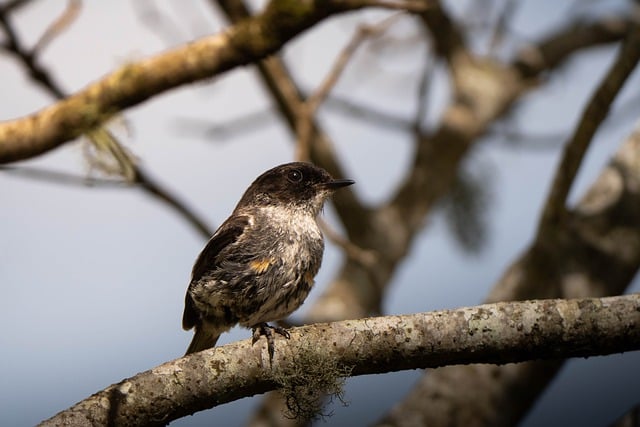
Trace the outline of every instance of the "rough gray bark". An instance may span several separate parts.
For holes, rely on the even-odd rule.
[[[40,426],[99,426],[116,425],[136,426],[163,425],[174,419],[227,402],[273,389],[287,377],[302,372],[316,372],[317,378],[312,375],[306,381],[326,381],[326,376],[350,371],[352,376],[465,363],[510,363],[531,359],[593,356],[640,349],[640,294],[598,299],[552,300],[499,303],[467,308],[409,315],[372,318],[306,326],[292,329],[290,340],[278,339],[276,355],[270,367],[263,340],[254,346],[247,340],[193,354],[162,365],[113,385],[43,422]],[[320,369],[316,369],[318,361],[324,361]]]
[[[508,269],[489,295],[487,301],[521,300],[535,298],[569,298],[621,294],[637,273],[640,266],[640,132],[635,132],[624,144],[580,203],[565,215],[563,223],[552,228],[544,227],[530,248]],[[478,426],[507,426],[516,425],[562,365],[563,361],[538,361],[506,366],[478,365],[447,367],[428,372],[405,399],[397,405],[378,425],[384,426],[448,426],[455,425]]]

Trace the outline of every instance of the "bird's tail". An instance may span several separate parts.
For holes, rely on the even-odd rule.
[[[186,355],[214,347],[221,333],[228,329],[221,330],[205,323],[195,326],[195,334],[185,354]]]

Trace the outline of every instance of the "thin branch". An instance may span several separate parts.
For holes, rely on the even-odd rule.
[[[7,174],[42,182],[83,187],[108,188],[129,188],[134,185],[129,181],[118,179],[107,179],[88,176],[81,176],[65,172],[26,166],[22,166],[0,165],[0,170]]]
[[[434,57],[432,61],[427,60],[422,70],[418,87],[416,113],[415,111],[413,126],[413,131],[416,135],[420,135],[423,131],[428,112],[428,103],[431,92],[431,88],[433,81],[433,76],[435,69],[436,61]]]
[[[21,8],[34,1],[35,0],[9,0],[0,5],[0,14],[4,14],[7,13],[12,12]]]
[[[520,50],[512,64],[519,73],[523,79],[534,79],[547,70],[556,68],[561,62],[565,61],[570,54],[585,48],[608,43],[616,42],[625,37],[634,25],[634,17],[621,17],[608,17],[595,21],[579,21],[550,36],[545,40]]]
[[[437,55],[447,60],[450,64],[454,62],[455,58],[460,54],[464,56],[468,55],[463,33],[456,23],[442,6],[441,1],[431,1],[431,7],[420,14],[420,17],[432,35],[431,40],[432,40],[434,49]]]
[[[297,120],[296,131],[298,138],[295,158],[300,161],[307,161],[310,156],[310,146],[313,134],[313,120],[319,107],[327,97],[358,48],[368,39],[379,36],[382,32],[386,31],[393,22],[402,15],[401,13],[392,15],[373,25],[363,25],[359,27],[352,38],[339,55],[331,70],[318,88],[300,107]]]
[[[513,0],[507,0],[499,14],[498,18],[492,32],[488,49],[489,55],[494,56],[496,55],[496,51],[500,45],[504,42],[507,31],[508,24],[511,20],[517,10],[517,8],[520,4],[520,2]]]
[[[410,132],[414,127],[414,123],[409,119],[365,105],[336,94],[332,94],[326,99],[325,103],[326,107],[334,109],[375,126],[406,132]]]
[[[322,218],[318,218],[318,222],[325,236],[333,243],[342,249],[347,257],[358,263],[366,269],[370,269],[379,259],[380,254],[375,251],[361,248],[342,236],[337,232],[327,223]]]
[[[276,111],[271,106],[264,109],[245,113],[220,123],[212,122],[212,120],[188,117],[182,117],[175,119],[176,127],[181,134],[189,134],[211,140],[226,140],[236,136],[257,131],[273,123]],[[323,103],[326,109],[333,110],[343,115],[347,115],[377,127],[404,132],[412,132],[415,127],[415,122],[400,116],[373,108],[349,99],[338,94],[330,94]]]
[[[163,41],[166,45],[171,45],[177,42],[188,38],[168,14],[162,12],[157,2],[149,0],[143,1],[133,1],[131,4],[141,23],[150,31]]]
[[[76,20],[79,15],[82,4],[82,0],[68,0],[67,6],[61,15],[51,23],[36,43],[32,49],[32,54],[35,55],[41,51],[58,36],[70,26]]]
[[[352,0],[348,0],[344,3],[351,3],[355,6],[362,7],[375,7],[393,10],[397,10],[415,13],[422,13],[430,7],[431,0]]]
[[[566,145],[563,155],[555,175],[550,193],[544,207],[540,222],[540,229],[544,230],[557,225],[566,216],[566,200],[573,182],[586,151],[600,125],[607,116],[611,105],[629,76],[640,60],[640,25],[633,27],[623,43],[616,59],[588,103],[573,135]]]
[[[154,179],[143,169],[138,165],[135,171],[135,182],[145,189],[147,193],[164,202],[174,209],[178,213],[190,224],[206,239],[213,235],[214,230],[208,226],[206,222],[202,219],[182,201],[180,200],[167,189],[162,186],[159,182]]]
[[[548,131],[547,133],[527,131],[520,129],[518,123],[512,122],[505,123],[498,123],[489,130],[488,135],[492,141],[497,140],[507,148],[524,148],[528,150],[545,150],[561,148],[573,131],[570,129],[554,131]],[[618,106],[611,111],[606,120],[600,126],[601,130],[628,126],[630,121],[635,121],[639,119],[640,103],[640,96],[633,96],[623,102],[619,102]]]
[[[262,129],[274,123],[275,113],[273,107],[269,107],[261,110],[247,112],[222,122],[216,122],[212,119],[205,119],[189,117],[180,117],[175,120],[176,126],[181,135],[194,135],[215,142],[220,142],[228,140],[236,136],[248,134]]]
[[[603,355],[640,349],[640,293],[616,297],[568,300],[540,300],[489,304],[475,307],[399,316],[381,317],[312,325],[291,329],[291,340],[278,339],[274,364],[269,365],[262,340],[255,345],[246,340],[207,350],[164,364],[113,385],[43,422],[40,426],[75,425],[120,425],[137,426],[163,425],[178,418],[234,400],[275,389],[283,378],[295,379],[299,372],[317,372],[309,381],[350,373],[352,376],[421,368],[432,368],[454,364],[482,363],[503,364],[535,359],[551,359]],[[334,370],[318,372],[317,362],[331,363]]]
[[[212,230],[199,217],[174,195],[153,178],[140,166],[129,152],[112,133],[103,127],[87,129],[86,137],[92,142],[92,147],[97,153],[96,161],[101,162],[102,169],[109,172],[111,166],[104,163],[99,156],[106,153],[108,159],[112,160],[116,168],[113,172],[123,176],[125,180],[135,182],[149,194],[167,204],[186,219],[196,230],[206,238],[212,235]],[[63,89],[54,80],[48,70],[38,64],[38,51],[24,48],[8,18],[4,11],[0,11],[0,26],[4,31],[9,41],[8,45],[10,53],[16,57],[29,72],[29,76],[55,98],[62,99],[65,95]],[[58,24],[51,26],[57,30],[47,30],[45,34],[50,33],[45,38],[51,38],[73,19],[72,16],[75,12],[68,10],[63,17],[58,20]],[[74,8],[75,1],[71,0],[69,6],[70,10]],[[95,155],[89,153],[90,157]]]
[[[20,40],[15,29],[11,23],[9,14],[3,10],[0,10],[0,27],[6,35],[6,41],[2,46],[4,50],[18,59],[20,63],[29,74],[29,77],[35,82],[56,98],[60,99],[65,96],[59,84],[55,82],[50,74],[45,68],[40,65],[34,52],[25,47]],[[12,135],[11,131],[7,136],[9,141],[3,141],[2,128],[3,124],[0,121],[0,158],[2,155],[3,147],[8,144],[11,145],[14,143],[11,139]]]

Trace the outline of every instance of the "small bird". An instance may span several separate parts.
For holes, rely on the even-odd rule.
[[[185,331],[195,327],[195,334],[185,355],[213,347],[221,334],[237,324],[253,329],[253,343],[263,334],[267,339],[269,356],[271,361],[274,353],[273,331],[289,339],[289,334],[285,329],[267,324],[292,314],[304,302],[314,283],[314,278],[320,267],[324,248],[324,241],[316,219],[325,201],[336,189],[354,184],[353,180],[335,179],[323,169],[308,163],[294,162],[281,165],[264,172],[247,189],[229,218],[217,229],[200,254],[193,267],[191,280],[187,290],[182,324]]]

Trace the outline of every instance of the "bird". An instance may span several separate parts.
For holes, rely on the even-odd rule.
[[[185,330],[195,329],[195,333],[185,355],[201,351],[215,346],[220,335],[237,324],[252,329],[253,345],[262,335],[266,336],[270,361],[274,354],[274,332],[289,339],[289,333],[283,328],[268,323],[285,318],[302,305],[314,284],[314,278],[320,267],[324,249],[324,239],[316,220],[325,202],[337,189],[354,184],[354,180],[333,178],[326,170],[307,162],[293,162],[280,165],[268,170],[256,178],[243,194],[232,213],[215,232],[196,259],[186,294],[182,325]]]

